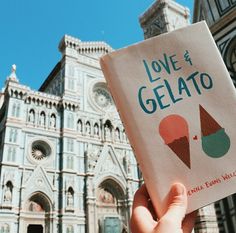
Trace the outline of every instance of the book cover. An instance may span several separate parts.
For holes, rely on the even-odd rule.
[[[102,57],[100,61],[103,72],[125,128],[126,132],[139,164],[150,195],[154,204],[159,206],[158,211],[161,216],[165,212],[167,203],[167,195],[172,183],[181,182],[186,186],[188,197],[188,213],[236,192],[236,141],[236,98],[235,89],[217,47],[205,22],[200,22],[184,28],[152,38],[137,44],[116,51]]]

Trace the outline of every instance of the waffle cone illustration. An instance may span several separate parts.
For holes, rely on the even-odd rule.
[[[207,155],[213,158],[219,158],[225,155],[228,151],[230,147],[230,139],[226,132],[224,128],[222,128],[218,122],[200,105],[199,106],[200,115],[201,131],[202,149]]]
[[[183,117],[176,114],[174,114],[166,117],[160,122],[159,127],[159,131],[160,135],[166,144],[188,168],[191,168],[190,154],[189,135],[188,125],[186,120]]]

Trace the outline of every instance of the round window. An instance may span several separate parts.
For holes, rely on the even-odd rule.
[[[33,142],[31,148],[31,155],[33,159],[37,161],[41,161],[47,159],[51,154],[51,148],[48,143],[45,143],[47,142],[40,140],[36,140],[38,141]]]
[[[93,87],[93,98],[97,106],[103,109],[106,109],[112,106],[113,102],[110,94],[109,91],[108,91],[105,83],[99,82],[101,83],[96,83]]]

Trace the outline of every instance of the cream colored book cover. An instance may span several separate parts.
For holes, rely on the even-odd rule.
[[[159,36],[111,53],[101,58],[102,69],[126,130],[129,139],[143,174],[149,192],[152,199],[159,208],[159,214],[164,214],[166,207],[166,196],[172,183],[181,182],[186,185],[189,201],[188,212],[192,211],[234,193],[236,188],[236,96],[233,84],[205,21],[168,33]]]

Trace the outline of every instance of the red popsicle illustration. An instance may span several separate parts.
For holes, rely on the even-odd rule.
[[[165,117],[160,123],[159,128],[159,132],[165,143],[178,157],[188,168],[191,168],[190,154],[189,137],[189,133],[187,121],[182,117],[176,114],[175,114]]]

